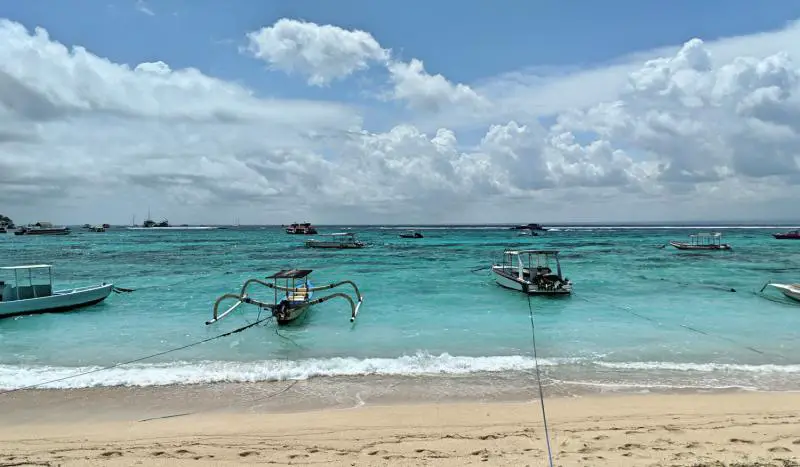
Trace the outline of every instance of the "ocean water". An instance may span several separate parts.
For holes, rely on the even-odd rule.
[[[154,386],[176,384],[265,381],[369,375],[392,376],[435,376],[476,375],[496,381],[534,368],[529,304],[533,308],[538,356],[548,384],[562,387],[643,390],[658,388],[800,390],[800,307],[773,291],[766,298],[757,294],[766,281],[800,282],[800,242],[773,239],[770,234],[786,227],[724,228],[724,239],[735,247],[731,252],[680,252],[664,244],[671,239],[683,240],[698,228],[673,227],[558,227],[537,237],[525,237],[501,227],[423,227],[424,239],[401,239],[398,235],[405,227],[320,227],[321,233],[349,228],[370,245],[362,250],[320,250],[303,248],[304,236],[285,234],[280,227],[241,227],[215,230],[173,231],[112,229],[104,233],[76,231],[65,237],[0,236],[0,265],[52,263],[56,289],[110,281],[135,292],[111,295],[105,302],[76,312],[0,319],[0,389],[18,388],[150,355],[221,334],[257,320],[258,308],[245,305],[218,323],[206,326],[217,296],[238,290],[247,278],[263,277],[284,267],[310,268],[316,285],[346,279],[356,281],[365,299],[356,323],[349,323],[349,304],[337,299],[315,306],[301,324],[278,328],[270,323],[233,335],[143,361],[48,384],[45,388],[75,388],[101,386]],[[565,298],[531,297],[496,286],[487,269],[508,248],[560,249],[563,272],[574,282],[574,295]],[[273,295],[264,288],[263,299]]]

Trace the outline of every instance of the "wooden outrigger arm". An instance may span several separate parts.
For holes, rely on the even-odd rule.
[[[290,292],[296,291],[297,288],[283,286],[263,281],[259,279],[249,279],[243,285],[240,294],[227,293],[219,297],[214,304],[213,319],[206,321],[206,325],[211,324],[221,319],[239,307],[242,303],[253,304],[263,308],[275,308],[278,304],[271,304],[263,302],[250,298],[246,293],[249,285],[256,283],[272,289]],[[306,292],[311,292],[332,289],[339,286],[349,284],[353,286],[358,301],[355,301],[347,294],[339,292],[309,301],[308,306],[322,303],[334,297],[342,297],[348,300],[351,306],[351,316],[350,321],[353,323],[357,315],[363,302],[363,298],[357,286],[354,282],[347,280],[342,281],[321,286],[306,288]],[[222,313],[218,314],[218,307],[222,301],[231,297],[237,301],[234,304]]]

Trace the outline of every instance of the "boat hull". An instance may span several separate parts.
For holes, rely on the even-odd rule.
[[[498,267],[492,267],[493,275],[497,284],[503,287],[532,295],[564,296],[571,294],[572,288],[571,284],[566,285],[561,288],[555,289],[539,289],[535,285],[525,281],[521,281],[515,276],[511,276],[503,271],[503,269]]]
[[[682,242],[670,241],[669,244],[675,248],[681,250],[693,250],[704,251],[725,250],[729,250],[731,249],[730,245],[726,244],[718,245],[696,245]]]
[[[280,325],[287,325],[299,319],[304,317],[310,308],[310,305],[306,304],[301,304],[299,305],[292,305],[286,310],[285,314],[278,315],[278,314],[275,315],[277,324]]]
[[[305,242],[305,246],[309,248],[336,249],[354,249],[363,248],[365,245],[362,243],[346,243],[346,244],[335,242],[330,242],[314,241],[313,240]]]
[[[774,287],[780,291],[786,297],[796,301],[800,302],[800,284],[770,284]]]
[[[56,291],[51,295],[44,297],[0,302],[0,318],[6,318],[16,316],[47,313],[65,312],[99,303],[106,299],[113,289],[113,284],[104,284],[97,286],[93,286]]]
[[[786,234],[773,234],[774,239],[789,239],[800,240],[800,235]]]
[[[15,231],[15,235],[66,235],[71,233],[71,231],[68,227],[63,229],[23,229]]]

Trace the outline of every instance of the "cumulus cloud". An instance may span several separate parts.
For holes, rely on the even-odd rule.
[[[549,118],[508,107],[502,95],[481,92],[426,72],[421,61],[398,62],[367,33],[314,25],[289,20],[279,21],[268,34],[256,33],[264,59],[301,74],[314,85],[333,82],[377,62],[386,67],[395,97],[421,113],[436,109],[441,120],[450,108],[471,109],[485,121],[476,139],[458,118],[425,128],[410,121],[396,120],[384,131],[373,131],[358,109],[344,104],[263,97],[244,86],[209,76],[195,69],[175,69],[160,61],[130,65],[115,63],[78,46],[69,48],[51,39],[45,31],[2,20],[0,29],[0,204],[19,222],[46,218],[58,222],[84,222],[63,214],[103,216],[84,220],[122,222],[151,205],[156,216],[168,216],[172,222],[226,222],[237,216],[257,222],[281,223],[304,219],[320,222],[382,222],[412,219],[418,222],[519,221],[521,212],[548,221],[585,220],[630,220],[640,217],[743,217],[752,212],[782,214],[781,202],[799,194],[800,70],[785,51],[749,56],[718,56],[719,45],[692,39],[670,54],[621,65],[625,71],[614,88],[591,102],[565,96],[568,107],[553,101]],[[606,80],[582,84],[589,89]]]
[[[392,58],[391,50],[383,48],[371,34],[360,30],[348,30],[332,25],[325,25],[283,18],[272,25],[247,34],[249,54],[266,62],[274,69],[306,76],[308,84],[318,86],[326,85],[337,79],[343,79],[358,71],[365,70],[375,63],[384,66],[388,71],[394,89],[387,95],[392,99],[404,101],[415,110],[439,111],[445,105],[457,106],[463,104],[472,107],[484,106],[487,102],[467,85],[453,84],[440,74],[432,75],[425,71],[422,61],[415,59],[405,62]]]
[[[347,30],[331,25],[318,25],[314,23],[283,18],[279,20],[273,25],[246,34],[249,42],[248,50],[254,57],[264,60],[274,68],[289,73],[295,72],[307,76],[309,85],[323,86],[334,80],[346,77],[357,71],[367,69],[371,62],[387,61],[390,52],[382,48],[370,33],[359,30]]]

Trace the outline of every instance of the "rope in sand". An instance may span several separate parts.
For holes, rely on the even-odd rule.
[[[537,352],[535,332],[535,325],[531,296],[527,295],[528,302],[530,323],[531,325],[532,344],[535,366],[536,375],[539,393],[546,442],[550,467],[554,467],[548,426],[546,414],[544,398]]]

